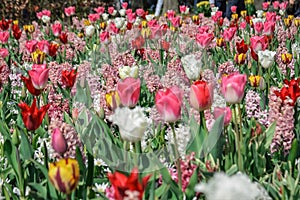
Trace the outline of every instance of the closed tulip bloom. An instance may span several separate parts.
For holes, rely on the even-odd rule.
[[[189,54],[191,55],[187,55],[181,58],[181,61],[185,72],[187,76],[190,80],[198,80],[200,77],[201,70],[202,66],[202,62],[201,59],[196,59],[196,56],[193,54]]]
[[[281,54],[281,59],[284,64],[289,64],[292,60],[292,56],[293,58],[292,54],[288,53],[285,53]]]
[[[9,32],[7,31],[1,31],[0,34],[0,40],[2,44],[6,44],[8,42],[9,36]]]
[[[259,51],[265,50],[268,46],[267,38],[264,36],[254,36],[250,38],[251,47],[254,51],[256,53]]]
[[[237,29],[235,28],[237,27],[231,27],[229,28],[224,30],[223,36],[224,40],[228,42],[231,41],[235,34]]]
[[[200,33],[196,35],[196,40],[199,45],[203,48],[206,48],[211,42],[214,38],[214,34],[210,33]]]
[[[46,113],[50,106],[49,104],[46,105],[41,107],[39,110],[36,105],[36,101],[35,97],[32,104],[30,108],[26,103],[22,102],[18,104],[19,108],[21,109],[22,119],[25,126],[29,131],[33,131],[37,129],[42,123],[44,117]]]
[[[180,118],[181,112],[182,97],[183,95],[181,90],[176,86],[175,86],[171,88],[167,88],[166,90],[160,90],[156,93],[155,102],[156,107],[162,119],[166,122],[174,122],[176,121]]]
[[[246,59],[246,54],[242,53],[238,54],[235,54],[235,58],[234,56],[235,62],[239,65],[241,65],[245,63]]]
[[[3,59],[7,57],[9,55],[9,51],[5,48],[0,48],[0,57],[4,58]]]
[[[62,72],[62,81],[63,85],[64,85],[68,88],[72,88],[75,82],[77,74],[75,70],[74,69],[70,71],[64,70]]]
[[[270,67],[271,67],[275,60],[274,55],[275,57],[276,53],[277,52],[266,50],[262,51],[258,51],[258,60],[262,67],[266,68],[266,69]]]
[[[123,80],[118,82],[117,87],[117,91],[121,100],[122,105],[125,106],[130,107],[134,107],[137,103],[139,99],[140,93],[140,86],[141,84],[140,79],[136,79],[131,77],[128,77]]]
[[[232,118],[232,113],[230,107],[215,107],[214,110],[214,118],[216,119],[220,116],[224,114],[224,126],[227,126],[230,122]]]
[[[223,76],[222,78],[221,87],[221,91],[227,103],[232,103],[232,104],[236,103],[240,103],[242,100],[244,95],[244,91],[247,79],[247,75],[243,74],[234,73],[227,76]]]
[[[46,68],[46,64],[40,65],[34,64],[31,71],[30,69],[28,72],[31,79],[33,85],[35,89],[40,90],[45,88],[47,84],[49,75],[49,68]]]
[[[43,64],[44,62],[44,61],[46,54],[39,49],[35,49],[37,50],[32,53],[31,54],[32,59],[34,64]]]
[[[123,66],[119,68],[119,75],[122,80],[123,80],[128,77],[137,78],[138,78],[139,73],[139,69],[138,66],[135,65],[131,67],[129,66]]]
[[[193,83],[190,90],[190,103],[192,107],[199,111],[202,111],[207,109],[211,107],[213,100],[213,87],[212,83],[208,83],[202,80],[200,80]]]
[[[249,77],[249,81],[251,86],[254,87],[259,87],[261,82],[261,76],[257,75],[252,75],[250,76]]]
[[[51,143],[53,148],[56,152],[60,154],[64,154],[66,152],[67,148],[67,144],[66,140],[63,135],[59,128],[55,128],[55,130],[54,128],[51,134]]]
[[[67,17],[68,15],[68,17],[74,15],[75,13],[75,7],[73,6],[71,6],[66,8],[65,7],[64,11]]]
[[[27,89],[32,95],[37,96],[41,94],[42,90],[39,90],[35,88],[34,87],[32,83],[32,81],[30,77],[29,78],[22,76],[21,75],[21,79],[24,83]]]
[[[51,163],[49,165],[48,177],[49,176],[51,182],[57,190],[61,192],[66,194],[70,194],[73,190],[75,190],[78,184],[80,175],[79,169],[79,165],[77,160],[69,158],[63,158],[65,159],[61,159],[57,162]]]
[[[54,23],[56,24],[52,24],[51,28],[52,28],[53,35],[57,37],[61,34],[62,30],[62,25],[59,23]]]
[[[114,110],[118,107],[120,106],[121,102],[120,98],[117,92],[116,91],[112,91],[108,93],[105,96],[106,102],[109,107],[113,110]]]

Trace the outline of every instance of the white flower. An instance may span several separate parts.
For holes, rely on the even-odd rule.
[[[153,20],[152,19],[156,16],[153,15],[147,15],[145,16],[147,21]]]
[[[118,17],[114,19],[114,22],[115,24],[118,29],[122,28],[125,22],[125,18],[122,17]]]
[[[267,50],[263,50],[265,51],[258,51],[258,60],[259,62],[262,66],[263,67],[267,69],[267,68],[271,67],[274,62],[274,57],[276,54],[276,52]]]
[[[117,14],[117,10],[114,10],[112,14],[110,15],[115,16]]]
[[[109,17],[109,14],[105,13],[102,14],[102,19],[105,21],[107,21]]]
[[[126,14],[126,10],[124,9],[120,9],[119,12],[120,16],[125,16]]]
[[[264,23],[265,19],[263,18],[253,18],[252,21],[253,24],[257,24],[255,23],[260,22]]]
[[[236,200],[240,199],[244,200],[269,199],[271,200],[266,191],[257,183],[252,183],[247,175],[239,173],[234,175],[230,177],[223,173],[216,173],[213,178],[210,179],[208,183],[203,183],[196,185],[195,189],[197,192],[201,192],[205,194],[207,200],[220,200],[218,199],[227,200]]]
[[[41,19],[44,23],[46,23],[50,22],[50,17],[45,15],[43,15]]]
[[[20,193],[20,192],[19,188],[15,187],[13,189],[13,193],[14,193],[18,196],[22,195]],[[25,191],[25,196],[28,196],[30,191],[30,187],[28,186],[26,186]]]
[[[137,17],[134,23],[134,27],[135,26],[141,25],[140,24],[142,21],[143,20],[139,17]]]
[[[279,12],[280,15],[283,16],[285,15],[285,11],[280,9]]]
[[[95,27],[92,25],[87,26],[85,28],[85,32],[86,36],[90,37],[91,36],[93,35],[95,31]]]
[[[127,190],[125,192],[126,197],[125,195],[124,200],[139,200],[140,199],[139,195],[140,195],[139,191],[135,191]]]
[[[292,44],[292,53],[294,57],[295,58],[299,59],[300,51],[300,47],[297,43],[293,43],[295,44]]]
[[[257,10],[256,13],[258,18],[262,18],[263,16],[264,11],[262,10]]]
[[[192,55],[187,55],[182,58],[181,61],[184,69],[187,76],[190,80],[196,80],[200,78],[200,74],[202,65],[202,61],[196,59],[195,55],[191,54]]]
[[[187,7],[184,13],[185,14],[187,14],[185,15],[189,14],[189,9],[191,8]]]
[[[98,158],[94,159],[94,165],[99,167],[102,166],[107,166],[107,164],[101,159]]]
[[[136,142],[141,140],[146,130],[148,124],[147,119],[143,112],[141,107],[136,107],[133,109],[127,108],[129,107],[124,107],[120,108],[118,107],[115,111],[113,115],[111,115],[110,119],[114,124],[118,125],[121,137],[125,140],[128,141],[132,142]]]
[[[101,184],[95,183],[95,187],[93,187],[93,190],[98,193],[104,193],[107,187],[108,187],[108,183],[103,183]]]
[[[124,67],[120,67],[119,70],[119,75],[122,80],[128,77],[137,78],[138,78],[139,73],[139,69],[138,66],[131,66],[133,67],[126,66],[122,66]]]

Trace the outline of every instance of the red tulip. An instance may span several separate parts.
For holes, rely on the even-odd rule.
[[[30,108],[26,103],[22,102],[18,104],[22,111],[21,112],[23,121],[25,126],[28,130],[33,131],[37,129],[41,124],[46,113],[50,106],[49,104],[46,105],[38,109],[36,105],[36,99],[35,97],[32,104]]]
[[[68,38],[66,37],[68,37],[66,33],[61,33],[59,37],[60,41],[64,44],[67,44],[68,40]]]
[[[10,22],[11,24],[11,20],[7,20],[3,18],[0,22],[0,29],[4,31],[6,31],[9,27]]]
[[[115,192],[114,195],[116,200],[120,200],[129,199],[128,197],[130,197],[134,199],[142,200],[143,194],[148,182],[150,175],[146,176],[147,177],[142,178],[142,182],[139,181],[138,173],[138,169],[134,168],[131,173],[128,177],[123,174],[119,172],[112,173],[108,173],[108,178]]]
[[[244,95],[244,91],[247,80],[247,75],[243,74],[234,73],[227,76],[223,76],[222,78],[221,87],[221,91],[224,96],[227,103],[240,103],[242,100]]]
[[[176,87],[168,88],[164,91],[165,90],[159,90],[156,94],[155,101],[156,107],[163,120],[167,122],[173,122],[177,121],[180,117],[181,113],[182,95],[183,96],[182,92],[179,88],[175,86]]]
[[[35,89],[40,90],[45,88],[47,84],[49,75],[49,68],[46,68],[46,64],[40,64],[42,65],[34,64],[31,71],[30,69],[28,72],[30,77],[33,85]]]
[[[141,84],[140,79],[136,79],[131,77],[128,77],[123,80],[124,81],[119,81],[117,85],[117,91],[119,95],[121,102],[121,103],[123,106],[134,107],[137,103],[139,99],[140,93],[140,86]]]
[[[37,96],[41,94],[42,90],[39,90],[35,88],[34,87],[33,85],[30,76],[29,78],[22,76],[21,75],[21,79],[24,83],[27,89],[32,95]]]
[[[192,107],[199,111],[202,111],[208,109],[212,105],[213,99],[213,87],[212,83],[208,83],[202,80],[198,80],[192,84],[190,94],[190,103]]]
[[[13,35],[16,40],[19,40],[22,34],[22,30],[20,29],[15,29],[17,30],[13,31]]]
[[[216,119],[223,114],[224,114],[224,126],[227,126],[230,122],[232,117],[232,113],[230,107],[225,107],[223,108],[219,107],[215,107],[214,110],[214,118]]]
[[[63,135],[59,128],[54,128],[56,129],[53,129],[51,136],[51,143],[53,148],[56,152],[60,154],[64,154],[66,152],[67,148],[67,144],[66,140]]]
[[[243,39],[241,42],[236,42],[236,45],[237,51],[240,55],[242,53],[246,54],[248,50],[248,45],[246,44],[245,43]]]
[[[64,85],[68,88],[72,88],[75,82],[77,74],[74,69],[70,71],[64,70],[62,72],[62,81],[63,85]]]
[[[52,58],[53,57],[55,56],[58,49],[59,45],[55,43],[51,43],[49,46],[49,54]]]
[[[300,85],[300,79],[292,79],[291,81],[285,80],[284,79],[284,83],[287,84],[279,91],[275,91],[273,92],[277,95],[276,96],[280,97],[283,102],[288,96],[292,101],[291,105],[294,105],[297,100],[298,97],[300,97],[300,88],[299,83]]]

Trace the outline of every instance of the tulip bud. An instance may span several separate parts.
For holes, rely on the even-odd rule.
[[[300,26],[300,18],[295,18],[294,21],[295,26],[298,27]]]
[[[263,77],[261,77],[259,83],[259,89],[261,90],[265,90],[266,86],[266,83]]]
[[[75,190],[78,184],[80,175],[79,172],[79,165],[77,160],[69,158],[64,158],[66,159],[61,159],[57,162],[49,164],[49,168],[48,175],[50,179],[51,182],[57,190],[66,194],[70,194],[73,190]]]
[[[18,132],[15,128],[13,131],[12,139],[12,143],[16,146],[18,146],[20,144],[20,140]]]
[[[246,54],[242,53],[238,54],[235,54],[235,62],[239,65],[241,65],[245,63],[246,59]]]
[[[111,91],[111,92],[106,94],[105,96],[107,105],[113,110],[114,110],[118,107],[120,106],[121,102],[120,98],[118,94],[119,93],[115,91]]]
[[[247,15],[247,11],[246,10],[242,10],[240,14],[241,14],[242,17],[246,17]]]
[[[52,134],[52,138],[51,136],[52,142],[52,146],[55,151],[60,154],[64,154],[66,152],[67,148],[67,143],[62,133],[59,128],[55,128],[54,130],[53,128]]]

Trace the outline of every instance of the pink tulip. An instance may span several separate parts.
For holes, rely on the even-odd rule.
[[[171,19],[172,26],[173,25],[175,27],[179,27],[180,25],[181,18],[178,16]]]
[[[63,135],[59,128],[54,128],[56,129],[53,129],[51,136],[51,143],[53,148],[56,152],[60,154],[64,154],[67,150],[67,144],[66,140]]]
[[[149,21],[148,20],[147,24],[150,29],[152,28],[150,27],[157,26],[159,27],[158,21],[155,19],[153,19]]]
[[[0,40],[2,44],[6,44],[8,42],[9,36],[9,32],[7,31],[1,31],[0,34]]]
[[[216,14],[212,16],[213,21],[216,23],[217,23],[222,16],[223,15],[222,11],[218,11],[215,13]]]
[[[31,41],[26,41],[25,45],[26,49],[30,52],[28,53],[33,53],[36,49],[37,43],[39,43],[35,40],[29,40]]]
[[[258,53],[258,51],[264,50],[267,49],[268,45],[268,44],[267,40],[265,36],[254,36],[250,38],[251,48],[255,51],[253,52]]]
[[[210,29],[210,27],[206,25],[202,26],[198,28],[198,33],[203,34],[204,33],[208,33]]]
[[[181,113],[181,107],[183,94],[181,90],[176,86],[175,86],[171,88],[167,88],[166,90],[160,90],[156,93],[155,102],[156,107],[162,119],[166,122],[173,122],[177,121],[180,117]]]
[[[263,2],[262,5],[263,10],[266,10],[264,11],[268,10],[269,6],[269,2]]]
[[[260,34],[262,31],[264,27],[263,28],[263,23],[261,22],[256,22],[254,25],[255,34]]]
[[[62,25],[59,23],[54,23],[56,24],[52,24],[51,28],[54,36],[58,37],[61,33],[62,31]]]
[[[46,54],[50,53],[49,52],[49,47],[50,45],[48,41],[46,40],[42,40],[37,43],[37,47],[43,52]]]
[[[278,1],[274,1],[272,4],[274,9],[277,10],[279,9],[280,2]]]
[[[97,13],[93,14],[89,14],[88,17],[89,21],[93,23],[94,22],[95,22],[100,19],[100,15]]]
[[[119,32],[119,30],[116,26],[114,22],[111,22],[109,26],[109,29],[111,33],[118,34]]]
[[[101,42],[106,44],[109,43],[110,37],[110,36],[109,32],[105,31],[104,31],[100,33],[100,40]]]
[[[43,10],[43,11],[37,13],[37,18],[40,19],[44,16],[50,17],[51,15],[51,11],[47,10]]]
[[[231,11],[232,13],[236,13],[237,11],[237,6],[231,6]]]
[[[175,17],[176,14],[175,11],[171,10],[168,10],[166,14],[168,19],[170,20]]]
[[[275,22],[269,21],[265,21],[264,23],[263,34],[268,35],[273,35],[275,30]]]
[[[5,48],[0,48],[0,57],[4,58],[3,59],[7,57],[9,55],[9,51]]]
[[[115,10],[114,7],[108,7],[108,13],[111,15],[113,15]]]
[[[288,1],[287,1],[280,3],[280,5],[279,6],[281,10],[286,10],[286,9],[288,5]]]
[[[266,12],[266,21],[272,22],[270,21],[275,22],[276,22],[276,16],[277,16],[276,12]]]
[[[198,80],[191,85],[190,94],[190,105],[194,108],[199,111],[202,111],[207,109],[211,107],[213,100],[213,85],[212,83],[208,83],[202,80]]]
[[[30,69],[28,72],[28,73],[30,77],[34,88],[38,90],[44,89],[46,86],[48,81],[49,73],[49,68],[46,68],[46,64],[40,64],[42,65],[34,64],[31,71]]]
[[[132,13],[128,13],[127,15],[127,19],[129,23],[134,23],[136,19],[136,14],[131,12]]]
[[[247,22],[246,21],[242,21],[240,24],[239,28],[242,30],[244,30],[247,26]]]
[[[214,38],[214,34],[212,33],[200,33],[196,35],[196,40],[199,45],[203,48],[206,48],[211,42]]]
[[[141,84],[140,79],[136,79],[131,77],[128,77],[123,80],[124,81],[119,81],[117,85],[117,91],[119,95],[121,102],[123,106],[132,107],[134,107],[137,103],[139,99],[140,93],[140,88]]]
[[[74,15],[75,13],[75,7],[73,6],[71,6],[66,8],[65,7],[64,11],[67,17],[68,15],[68,17]]]
[[[186,12],[187,8],[187,6],[183,5],[181,6],[179,6],[180,13],[184,14]]]
[[[237,29],[235,28],[237,27],[231,27],[229,28],[224,30],[223,35],[224,40],[228,42],[232,40],[235,34]]]
[[[126,10],[128,6],[128,3],[127,2],[123,2],[121,6],[122,8]]]
[[[247,79],[247,75],[243,74],[234,73],[227,76],[223,76],[222,78],[221,87],[221,91],[227,103],[232,103],[232,104],[236,103],[240,103],[242,100],[244,95],[244,91]]]
[[[142,17],[144,16],[145,12],[143,9],[140,8],[136,10],[136,12],[137,16]]]
[[[94,8],[94,10],[98,15],[102,15],[105,11],[105,8],[101,6],[97,8]]]
[[[232,113],[230,107],[222,107],[224,108],[219,107],[215,107],[214,110],[214,118],[216,119],[220,116],[224,114],[224,126],[227,126],[230,122],[232,117]]]
[[[129,13],[133,14],[133,13],[132,9],[126,9],[125,13],[126,13],[127,16]],[[134,12],[134,14],[135,14],[135,13]]]

